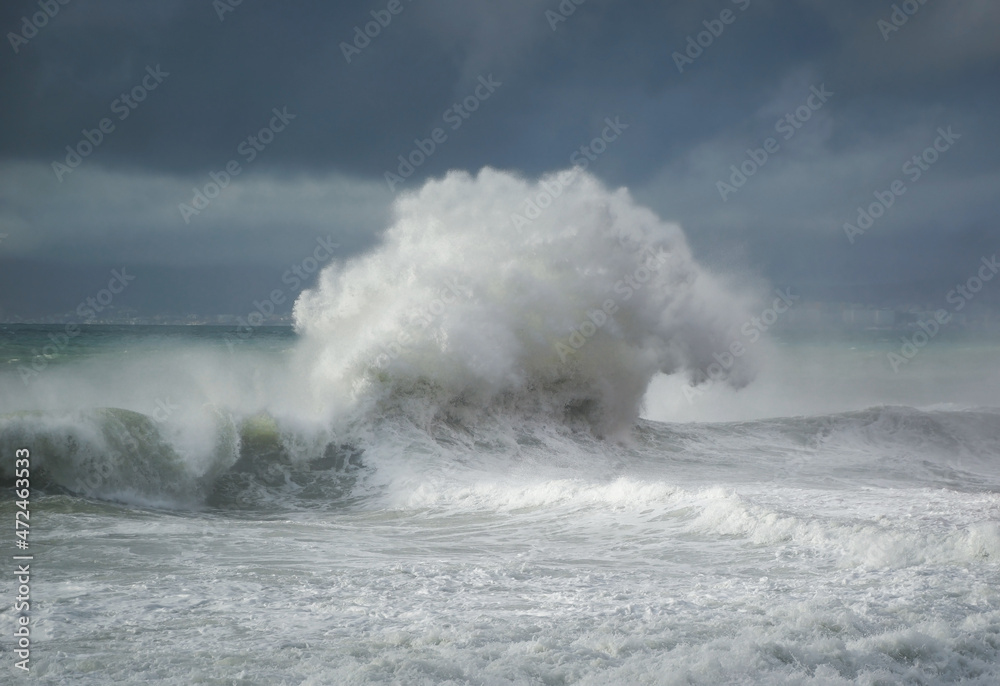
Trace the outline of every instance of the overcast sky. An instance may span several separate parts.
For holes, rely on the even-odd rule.
[[[317,238],[333,236],[342,258],[371,246],[387,223],[395,196],[453,168],[475,171],[487,165],[532,176],[569,167],[571,154],[616,119],[628,127],[589,168],[610,186],[627,185],[637,199],[684,227],[698,258],[717,269],[747,272],[825,299],[935,302],[998,249],[1000,198],[1000,90],[1000,3],[990,0],[881,2],[800,0],[698,2],[411,0],[340,3],[245,0],[69,0],[10,0],[0,10],[0,108],[0,315],[30,317],[68,311],[107,282],[109,269],[127,267],[137,278],[121,305],[155,312],[246,312],[251,301],[281,284],[281,274],[313,253]],[[438,127],[447,136],[411,176],[391,189],[384,176]],[[893,196],[893,205],[850,242],[844,223],[857,224],[858,208],[876,202],[876,192]],[[240,173],[198,213],[194,196],[233,162]],[[732,183],[733,171],[772,137],[771,154],[739,188]],[[456,111],[472,95],[476,110]],[[906,192],[891,194],[897,179]]]

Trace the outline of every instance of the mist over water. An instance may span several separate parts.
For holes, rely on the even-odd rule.
[[[103,684],[142,671],[179,685],[218,678],[218,652],[250,683],[755,683],[832,684],[997,682],[1000,659],[1000,402],[997,398],[1000,345],[987,337],[938,337],[897,374],[885,358],[898,344],[883,332],[817,337],[769,333],[728,358],[746,323],[774,305],[774,293],[712,273],[696,263],[679,228],[582,172],[530,221],[511,216],[556,187],[555,175],[534,181],[486,168],[477,175],[454,172],[400,199],[380,245],[370,253],[329,266],[295,304],[295,330],[258,328],[248,340],[227,346],[227,328],[90,327],[25,383],[23,369],[58,327],[4,325],[0,378],[0,453],[31,447],[35,544],[44,553],[45,573],[31,589],[45,600],[35,612],[36,676],[44,683]]]
[[[750,420],[777,417],[823,415],[879,406],[907,406],[930,410],[958,410],[1000,406],[1000,368],[996,341],[989,333],[943,337],[920,351],[908,368],[895,372],[887,356],[898,351],[900,336],[884,331],[851,332],[829,331],[805,335],[777,334],[758,347],[756,361],[758,372],[754,382],[740,389],[711,381],[693,388],[683,377],[657,376],[650,385],[643,417],[664,422],[709,422]]]
[[[648,383],[658,372],[693,378],[714,362],[711,351],[727,348],[736,327],[746,319],[754,302],[746,290],[737,290],[696,263],[679,226],[665,222],[633,201],[626,189],[609,190],[581,169],[550,175],[533,183],[486,167],[475,176],[456,171],[397,201],[395,221],[373,253],[325,269],[316,288],[301,295],[295,306],[296,329],[303,335],[300,354],[318,403],[372,405],[400,404],[413,395],[420,396],[423,412],[469,416],[502,408],[529,414],[541,413],[558,421],[580,419],[599,435],[625,431],[637,419]],[[753,376],[753,356],[746,356],[719,377],[736,387],[745,385]],[[538,198],[536,216],[515,214]]]
[[[452,464],[494,452],[499,465],[539,446],[549,456],[570,454],[594,439],[602,450],[633,445],[639,416],[662,422],[717,422],[841,414],[888,406],[960,412],[998,407],[996,345],[940,339],[898,374],[884,360],[894,343],[882,333],[864,337],[745,337],[747,323],[780,304],[774,293],[712,273],[694,260],[682,230],[632,201],[627,189],[609,189],[579,168],[532,180],[485,167],[476,175],[455,171],[400,197],[377,249],[328,266],[295,304],[295,333],[263,330],[236,345],[222,345],[231,331],[90,329],[52,360],[36,356],[53,333],[43,328],[10,330],[0,396],[3,447],[39,441],[50,450],[40,459],[53,485],[78,495],[184,509],[239,500],[259,504],[296,478],[314,483],[316,470],[367,466],[357,491],[389,497],[429,470],[452,474]],[[317,489],[344,496],[345,482],[340,477]]]

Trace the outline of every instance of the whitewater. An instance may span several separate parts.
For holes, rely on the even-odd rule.
[[[0,448],[5,486],[13,486],[13,451],[27,447],[32,452],[32,675],[39,683],[290,684],[996,684],[1000,678],[1000,345],[987,335],[942,335],[897,373],[885,359],[899,342],[885,332],[796,336],[769,333],[750,342],[739,332],[774,305],[774,288],[754,278],[716,272],[697,262],[681,229],[580,170],[531,180],[486,168],[475,175],[455,171],[399,198],[377,248],[329,266],[294,305],[295,328],[261,328],[235,342],[226,327],[89,327],[40,366],[38,355],[61,325],[0,325]],[[14,497],[0,501],[3,520],[14,521]],[[12,628],[15,613],[5,600],[0,625]],[[9,656],[13,633],[4,629],[0,644]]]

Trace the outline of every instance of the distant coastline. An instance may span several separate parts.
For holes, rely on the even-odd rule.
[[[919,322],[933,317],[940,305],[926,303],[889,307],[842,302],[804,301],[788,311],[773,327],[777,330],[804,332],[849,331],[906,331],[917,328]],[[56,325],[74,323],[82,325],[136,326],[184,326],[237,327],[246,316],[231,314],[193,314],[183,315],[161,314],[143,314],[130,310],[123,309],[109,312],[107,316],[82,322],[74,312],[68,312],[40,317],[0,316],[0,324]],[[955,313],[949,328],[965,330],[1000,332],[1000,313],[988,308],[969,307],[968,311]],[[292,327],[295,323],[289,311],[264,317],[258,327]]]

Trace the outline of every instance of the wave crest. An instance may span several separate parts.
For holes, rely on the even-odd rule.
[[[615,434],[636,422],[649,381],[658,373],[684,373],[694,379],[713,362],[712,352],[727,349],[733,332],[751,309],[750,297],[736,293],[694,261],[681,228],[635,203],[626,189],[610,190],[580,169],[544,177],[533,184],[508,173],[485,168],[477,176],[455,171],[396,201],[394,222],[375,251],[325,269],[316,288],[302,293],[294,308],[296,328],[303,337],[300,354],[318,401],[328,405],[332,417],[353,408],[384,411],[387,405],[422,414],[459,416],[508,408],[582,423],[598,434]],[[753,378],[753,358],[748,354],[728,370],[728,382],[741,386]],[[562,188],[557,197],[531,219],[519,213],[527,201],[550,197],[554,188]],[[563,187],[568,172],[573,180]]]

